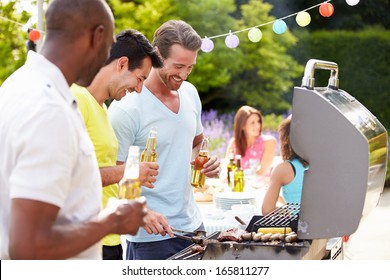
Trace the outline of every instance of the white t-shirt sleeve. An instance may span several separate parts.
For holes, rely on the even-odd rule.
[[[190,83],[186,82],[182,85],[186,87],[186,94],[191,94],[191,96],[193,100],[193,104],[195,104],[197,114],[197,118],[196,120],[197,124],[196,131],[196,135],[203,133],[203,125],[201,119],[202,108],[202,104],[200,99],[199,94],[195,86]]]
[[[10,182],[12,186],[10,196],[13,198],[24,198],[33,199],[53,204],[61,208],[67,197],[71,183],[72,170],[75,160],[74,155],[77,154],[77,140],[69,137],[69,130],[73,129],[71,121],[67,118],[65,114],[60,114],[55,110],[46,110],[43,108],[37,111],[32,122],[22,124],[17,130],[20,136],[16,138],[15,145],[18,155],[18,161],[10,177]],[[58,143],[58,145],[48,144],[50,143]]]

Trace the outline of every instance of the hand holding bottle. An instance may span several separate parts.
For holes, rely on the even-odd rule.
[[[140,162],[139,167],[139,181],[141,185],[146,187],[149,188],[154,188],[154,184],[156,181],[156,177],[158,174],[159,165],[157,163],[151,162]]]
[[[208,156],[208,161],[204,164],[202,169],[201,170],[202,173],[206,175],[206,177],[211,178],[215,178],[219,176],[220,172],[220,160],[215,156],[210,156],[209,158]],[[195,160],[191,160],[191,165],[195,165]]]
[[[205,181],[206,177],[212,178],[219,176],[220,168],[220,162],[217,157],[210,157],[208,150],[208,138],[203,138],[200,148],[199,153],[195,159],[191,163],[193,167],[191,178],[191,185],[196,188],[203,188]]]
[[[220,160],[215,156],[209,156],[208,159],[208,161],[204,164],[202,169],[202,173],[204,173],[206,177],[210,178],[214,178],[218,177],[221,170],[220,169]]]
[[[199,152],[195,159],[191,177],[191,185],[196,188],[203,188],[203,187],[205,183],[205,179],[206,177],[204,173],[202,173],[202,170],[205,164],[209,159],[208,150],[208,140],[207,138],[203,138],[200,148]]]
[[[106,206],[99,214],[99,219],[107,223],[107,227],[110,228],[109,233],[118,234],[128,234],[135,235],[140,227],[145,226],[146,216],[148,212],[146,205],[146,201],[145,197],[141,197],[133,200],[111,198],[108,201]]]

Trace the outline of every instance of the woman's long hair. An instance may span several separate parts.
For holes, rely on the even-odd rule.
[[[289,117],[283,120],[280,125],[278,130],[279,134],[280,146],[280,152],[283,160],[291,160],[295,158],[297,158],[305,167],[308,166],[308,162],[302,158],[297,154],[295,152],[291,146],[290,141],[290,132],[291,120],[291,116],[289,116]]]
[[[261,136],[262,124],[262,115],[260,111],[252,107],[245,105],[245,106],[240,107],[235,116],[234,123],[234,130],[235,150],[236,154],[240,154],[243,158],[245,156],[245,152],[248,146],[247,139],[244,132],[244,127],[248,119],[251,115],[255,114],[259,116],[260,123],[261,125],[260,134]]]

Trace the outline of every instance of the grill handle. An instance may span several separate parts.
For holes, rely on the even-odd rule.
[[[315,79],[314,77],[314,73],[316,69],[327,70],[331,71],[330,72],[330,76],[329,80],[328,87],[334,89],[338,89],[339,82],[338,77],[338,66],[336,63],[332,62],[314,59],[310,59],[306,64],[303,80],[302,78],[302,86],[311,90],[314,89],[314,83]]]

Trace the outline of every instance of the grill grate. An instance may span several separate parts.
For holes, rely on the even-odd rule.
[[[284,227],[291,226],[291,223],[298,220],[299,213],[300,209],[300,203],[289,203],[277,208],[267,215],[261,217],[261,218],[254,222],[252,228],[267,227]]]

